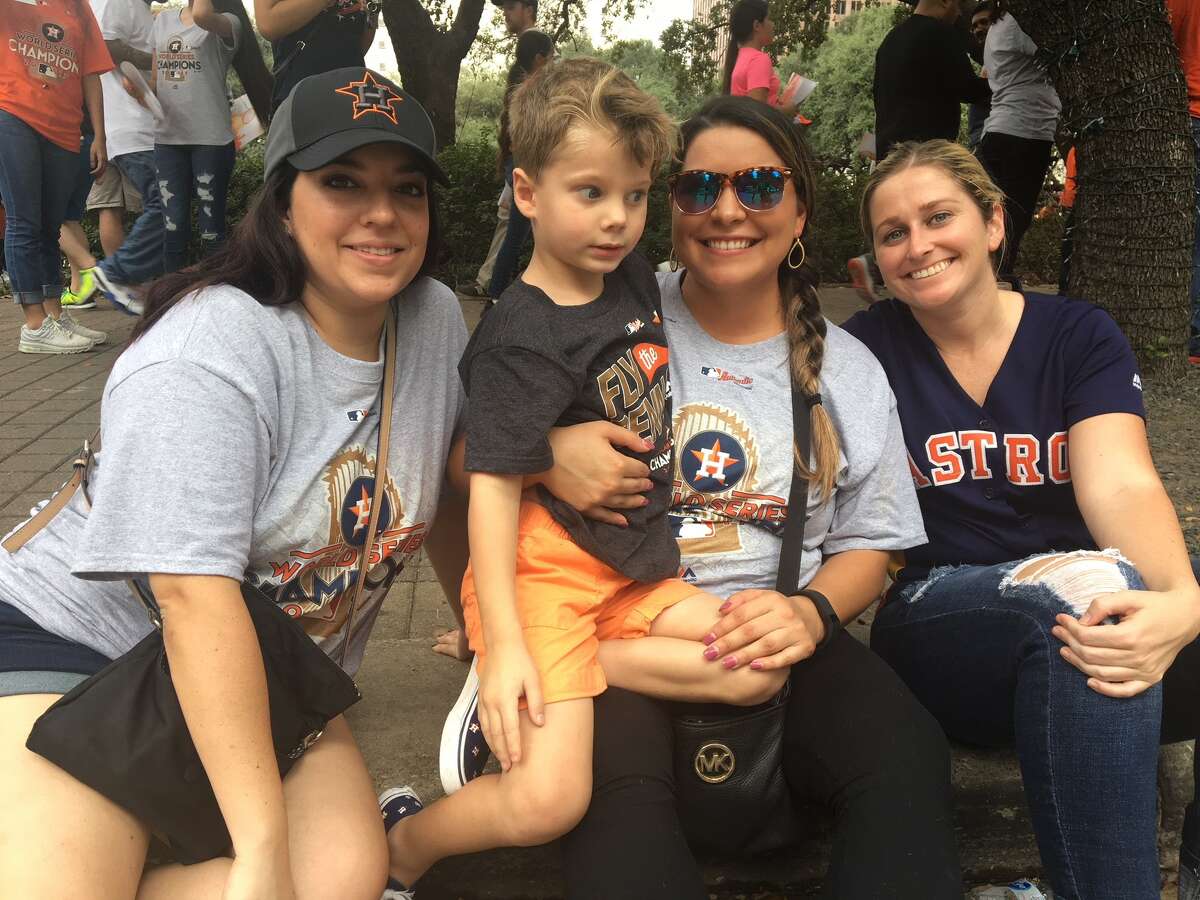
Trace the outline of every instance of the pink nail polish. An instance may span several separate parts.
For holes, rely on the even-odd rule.
[[[732,669],[736,667],[738,663],[736,657],[732,656],[728,656],[723,661],[723,666],[727,669]]]
[[[717,610],[722,613],[727,612],[731,605],[729,601],[725,601]]]
[[[750,668],[756,671],[762,670],[763,666],[760,660],[755,660],[750,663]]]
[[[714,633],[710,632],[703,637],[702,640],[704,644],[709,645],[713,643],[717,639]]]
[[[714,647],[709,647],[704,651],[703,655],[706,659],[711,661],[716,659],[719,654],[718,648]]]

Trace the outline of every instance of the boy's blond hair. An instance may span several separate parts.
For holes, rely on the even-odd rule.
[[[639,165],[645,165],[653,174],[671,154],[676,141],[676,128],[657,99],[640,89],[632,79],[614,66],[594,58],[578,57],[548,65],[523,83],[513,94],[509,108],[511,143],[515,165],[534,178],[545,168],[572,128],[582,125],[613,133],[614,140],[625,148]]]

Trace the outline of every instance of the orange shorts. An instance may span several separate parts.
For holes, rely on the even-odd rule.
[[[658,614],[678,602],[702,591],[678,578],[651,583],[632,581],[580,548],[542,505],[524,499],[520,506],[516,563],[516,598],[525,644],[539,672],[544,702],[551,702],[597,696],[608,687],[597,656],[599,640],[645,637]],[[468,565],[462,587],[462,603],[467,633],[481,673],[486,668],[486,652],[472,567]]]

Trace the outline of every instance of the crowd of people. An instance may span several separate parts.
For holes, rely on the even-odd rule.
[[[100,443],[85,447],[72,482],[3,540],[0,571],[0,884],[15,897],[412,900],[427,869],[450,855],[562,839],[568,897],[706,898],[680,813],[672,718],[694,704],[782,708],[781,775],[791,796],[827,808],[834,824],[825,892],[835,898],[961,898],[948,740],[1016,749],[1047,882],[1063,900],[1158,900],[1157,747],[1200,736],[1200,574],[1149,454],[1140,374],[1128,342],[1108,314],[1084,300],[1022,291],[1009,277],[1031,183],[1047,156],[1053,100],[1028,64],[1033,45],[999,2],[987,0],[986,81],[970,68],[956,0],[922,0],[879,50],[877,84],[906,115],[879,119],[880,157],[861,198],[861,228],[885,298],[838,326],[826,319],[805,244],[820,203],[811,155],[764,52],[774,29],[763,0],[735,4],[724,90],[675,127],[655,99],[613,65],[583,57],[559,61],[528,0],[500,2],[517,50],[505,98],[499,161],[509,216],[487,284],[497,301],[469,339],[455,293],[431,276],[440,248],[435,128],[415,97],[361,62],[378,14],[369,4],[258,0],[257,23],[276,48],[276,107],[265,142],[264,183],[228,241],[216,195],[229,173],[223,73],[248,33],[207,0],[151,17],[142,0],[45,1],[0,13],[16,51],[0,52],[0,177],[24,350],[71,353],[93,345],[62,299],[98,290],[142,318],[104,386]],[[355,674],[392,581],[424,549],[459,625],[433,648],[471,666],[443,729],[439,765],[446,797],[427,805],[406,785],[376,794],[345,716],[325,716],[298,748],[277,746],[275,651],[249,617],[244,586],[266,595],[346,673]],[[32,749],[39,725],[156,638],[182,718],[170,741],[191,741],[199,767],[130,771],[97,751],[89,784]],[[223,851],[193,861],[151,844],[162,836],[124,799],[153,779],[161,804],[206,778],[229,835]],[[111,200],[143,199],[133,230],[97,263],[78,236],[86,175],[118,169]],[[638,253],[651,185],[670,160],[672,259],[658,272]],[[1200,803],[1187,806],[1178,868],[1180,900],[1200,900]],[[955,142],[963,103],[990,104],[975,154]],[[878,600],[869,647],[842,630]],[[198,200],[201,251],[188,266],[189,199]],[[77,741],[128,726],[121,720],[83,723]],[[781,552],[799,538],[795,578],[780,579]],[[60,240],[74,268],[71,287],[61,285]]]

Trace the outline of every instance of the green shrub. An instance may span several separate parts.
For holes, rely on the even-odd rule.
[[[466,139],[444,149],[437,158],[450,181],[450,187],[439,189],[439,208],[443,250],[436,276],[454,289],[472,284],[489,248],[496,222],[496,202],[504,183],[496,170],[496,145],[488,140]]]
[[[849,280],[846,264],[848,260],[863,253],[866,248],[859,224],[858,203],[869,169],[864,161],[845,168],[818,169],[816,174],[815,197],[815,208],[805,244],[808,261],[815,267],[823,282],[843,283]]]

